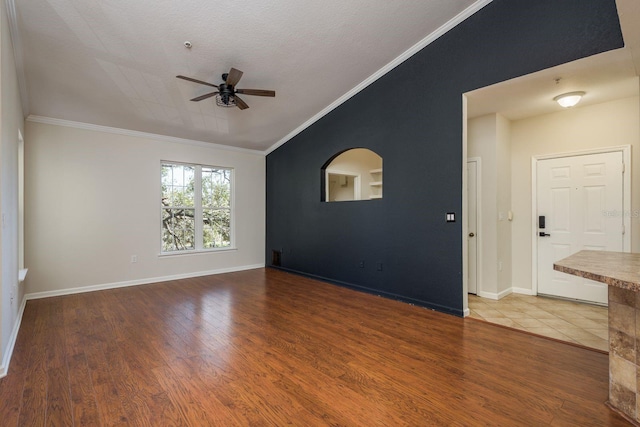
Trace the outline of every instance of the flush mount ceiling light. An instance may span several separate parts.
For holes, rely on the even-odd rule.
[[[585,95],[585,91],[574,91],[576,92],[571,92],[559,95],[553,98],[559,105],[565,108],[569,108],[575,106],[581,99]]]

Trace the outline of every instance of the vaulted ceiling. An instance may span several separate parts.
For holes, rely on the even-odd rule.
[[[8,0],[9,8],[25,113],[32,116],[86,123],[259,150],[264,150],[281,141],[366,84],[395,65],[411,51],[486,4],[488,0],[410,0],[399,2],[384,0],[324,0],[320,2],[243,0],[187,0],[34,0],[22,1]],[[188,100],[211,91],[211,87],[177,79],[175,75],[184,75],[215,84],[222,83],[221,75],[232,67],[245,72],[237,88],[274,89],[277,97],[242,96],[250,109],[216,107],[213,97],[197,103]],[[192,44],[191,50],[185,47],[186,40]]]
[[[89,124],[264,151],[281,144],[453,26],[486,5],[492,0],[364,0],[308,2],[293,0],[260,1],[202,0],[178,1],[172,0],[7,0],[25,117]],[[512,118],[549,112],[556,107],[548,100],[561,88],[552,86],[556,77],[561,77],[562,86],[599,93],[586,102],[600,102],[639,90],[629,79],[638,74],[638,42],[628,43],[638,36],[640,13],[637,0],[617,0],[627,47],[623,51],[533,76],[524,77],[502,88],[470,94],[470,116],[499,111]],[[237,88],[276,90],[276,98],[243,95],[249,109],[216,107],[213,97],[196,103],[188,100],[216,89],[176,78],[179,74],[216,84],[222,83],[221,75],[233,67],[245,72]]]

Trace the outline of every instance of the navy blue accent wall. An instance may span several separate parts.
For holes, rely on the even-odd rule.
[[[462,93],[622,46],[623,42],[614,0],[541,0],[531,1],[495,0],[478,12],[276,150],[267,156],[267,214],[266,264],[271,264],[273,250],[281,251],[281,268],[348,286],[404,300],[453,314],[462,315]],[[334,203],[321,202],[321,169],[327,160],[337,153],[353,147],[369,148],[383,157],[384,173],[384,198],[380,200]],[[446,212],[456,212],[456,223],[445,223]]]

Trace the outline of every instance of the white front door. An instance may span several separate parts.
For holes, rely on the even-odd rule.
[[[607,304],[607,285],[552,270],[554,262],[584,249],[591,250],[623,251],[623,159],[621,151],[541,160],[537,162],[537,225],[538,293],[599,303]],[[544,217],[544,229],[540,221],[540,217]]]
[[[468,292],[472,294],[477,294],[477,265],[478,267],[477,229],[477,161],[467,161],[467,205],[468,211],[467,215],[468,249]]]

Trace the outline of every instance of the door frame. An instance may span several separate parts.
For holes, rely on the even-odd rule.
[[[623,183],[623,222],[625,230],[623,237],[623,252],[631,252],[631,149],[631,145],[619,146],[606,147],[543,155],[536,155],[531,158],[531,181],[532,185],[531,200],[531,234],[532,238],[531,281],[532,279],[531,288],[532,295],[538,295],[538,267],[538,260],[537,251],[538,247],[537,230],[537,161],[567,157],[573,157],[583,155],[621,152],[624,164]]]
[[[325,191],[325,201],[329,202],[329,192],[330,188],[329,183],[329,174],[338,175],[342,175],[352,177],[354,178],[354,201],[362,200],[361,195],[361,175],[357,173],[350,171],[344,171],[333,169],[325,169],[325,184],[326,182]]]
[[[476,259],[476,295],[480,296],[483,290],[482,283],[482,262],[483,258],[482,247],[482,238],[483,234],[482,229],[482,161],[481,157],[468,157],[466,163],[472,162],[476,162],[476,223]],[[469,232],[467,227],[468,209],[468,203],[467,205],[467,215],[464,215],[465,234],[463,236],[468,237]],[[469,259],[469,248],[467,243],[466,252],[466,258]],[[469,181],[467,176],[467,187]],[[468,268],[466,274],[468,277]],[[466,290],[468,294],[468,285]],[[468,191],[465,192],[468,196]]]

